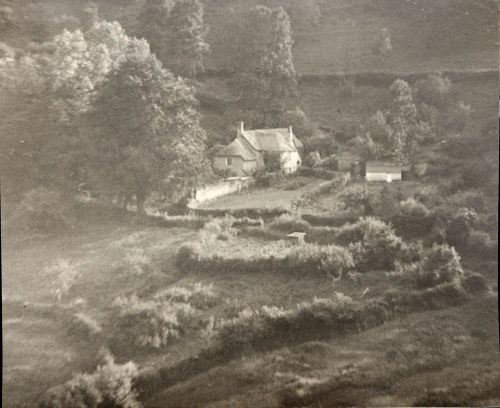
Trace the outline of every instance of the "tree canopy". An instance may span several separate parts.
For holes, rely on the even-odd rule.
[[[258,6],[249,11],[242,24],[236,57],[234,59],[234,68],[239,75],[239,79],[242,90],[241,94],[242,104],[248,109],[254,109],[263,115],[263,125],[276,125],[283,113],[287,110],[295,108],[296,104],[297,90],[296,72],[294,67],[292,51],[293,40],[289,16],[282,7],[274,9],[262,6]]]
[[[164,191],[168,188],[181,190],[187,187],[201,174],[207,174],[206,162],[203,155],[205,147],[205,133],[200,124],[193,90],[184,80],[174,77],[146,48],[130,56],[118,69],[113,72],[99,94],[88,116],[93,150],[92,170],[95,174],[94,180],[104,188],[120,194],[136,196],[139,212],[143,209],[144,201],[152,191]]]

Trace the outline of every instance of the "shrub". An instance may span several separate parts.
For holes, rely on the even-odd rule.
[[[466,273],[462,281],[463,286],[468,292],[473,294],[485,292],[488,288],[484,276],[478,273]]]
[[[233,228],[234,218],[230,216],[225,216],[227,217],[213,219],[205,224],[204,228],[199,232],[199,238],[202,240],[229,240],[235,237],[237,233],[237,230]]]
[[[472,230],[468,238],[468,243],[467,252],[474,256],[479,258],[488,259],[495,258],[498,254],[498,242],[493,240],[486,232],[480,231]]]
[[[40,406],[42,408],[63,408],[67,407],[96,408],[140,408],[141,405],[137,399],[138,396],[133,384],[134,379],[138,376],[138,370],[135,364],[131,362],[121,365],[116,364],[112,356],[106,355],[103,364],[99,366],[93,374],[77,374],[69,381],[63,385],[50,389]]]
[[[68,334],[79,337],[83,337],[88,338],[93,337],[101,333],[102,329],[99,324],[99,323],[89,316],[83,313],[77,313],[73,315],[73,319],[69,323],[66,329]]]
[[[413,198],[409,198],[400,203],[400,207],[402,214],[408,217],[425,217],[429,215],[429,211],[427,207],[423,204],[418,202]]]
[[[275,230],[284,232],[289,233],[296,231],[301,232],[306,232],[310,226],[308,222],[295,216],[288,214],[284,214],[277,218],[272,221],[268,226],[271,230]]]
[[[115,300],[114,305],[114,313],[113,320],[116,324],[117,328],[116,337],[125,342],[131,342],[139,347],[148,347],[159,348],[168,344],[174,339],[181,337],[189,328],[193,328],[196,323],[195,319],[196,311],[189,303],[171,301],[171,300],[159,298],[148,300],[140,299],[135,295],[128,297],[120,297]]]
[[[44,233],[67,229],[72,226],[74,214],[72,206],[66,197],[62,194],[56,191],[49,190],[43,187],[41,187],[30,191],[25,194],[13,213],[9,225],[15,228],[26,231]]]
[[[338,171],[339,169],[339,164],[338,160],[335,155],[334,155],[324,159],[320,164],[320,167],[333,171]]]
[[[321,164],[321,157],[320,153],[316,151],[313,151],[308,153],[306,157],[304,158],[303,165],[311,168],[315,168]]]
[[[339,196],[340,200],[344,203],[344,208],[354,214],[369,215],[372,213],[372,204],[370,195],[368,194],[363,186],[358,184],[353,184],[346,187]]]
[[[452,87],[452,83],[448,77],[443,77],[441,73],[436,74],[431,74],[428,78],[418,81],[415,85],[415,94],[418,102],[437,107],[439,108],[444,106],[449,103],[448,95],[449,95]]]
[[[444,245],[435,245],[427,251],[421,261],[408,264],[402,266],[400,271],[403,275],[404,281],[420,289],[429,288],[446,283],[450,283],[456,281],[463,275],[463,272],[459,257],[454,248]]]
[[[387,269],[391,270],[394,266],[397,255],[402,246],[402,241],[395,233],[392,227],[379,220],[372,218],[362,218],[354,224],[347,224],[337,229],[336,238],[337,244],[348,246],[353,256],[356,267],[360,271]]]

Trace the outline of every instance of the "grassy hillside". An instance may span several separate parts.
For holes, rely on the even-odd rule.
[[[319,21],[293,28],[295,41],[294,54],[297,71],[301,73],[318,74],[341,72],[387,71],[394,72],[414,72],[444,70],[496,69],[498,65],[497,7],[493,0],[485,0],[317,0],[320,14]],[[6,5],[14,9],[14,23],[4,27],[1,33],[2,41],[21,47],[32,41],[39,41],[48,39],[64,27],[75,28],[78,24],[74,17],[81,18],[84,2],[73,0],[52,0],[41,2],[2,0],[0,6]],[[264,4],[269,0],[203,0],[205,7],[205,20],[210,30],[208,39],[212,52],[207,62],[208,67],[218,69],[231,67],[231,43],[234,39],[230,30],[235,18],[235,13],[255,4]],[[118,20],[131,34],[135,33],[136,20],[144,0],[97,0],[100,15],[107,20]],[[390,32],[393,49],[387,56],[374,55],[372,48],[374,40],[384,27]]]
[[[295,45],[294,52],[296,67],[299,73],[321,73],[371,71],[407,72],[452,69],[496,68],[498,59],[497,32],[497,9],[492,1],[446,0],[433,1],[423,0],[410,1],[400,0],[330,0],[320,2],[321,16],[318,26],[312,25],[305,29],[295,32]],[[206,20],[211,30],[209,39],[212,47],[211,65],[218,69],[230,65],[231,57],[226,51],[228,22],[231,18],[231,7],[235,8],[242,2],[237,0],[217,1],[206,1]],[[384,27],[391,33],[393,50],[387,57],[374,55],[371,50],[374,39]],[[249,3],[260,3],[254,0]]]

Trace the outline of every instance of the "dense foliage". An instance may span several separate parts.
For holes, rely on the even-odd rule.
[[[135,364],[131,362],[121,365],[115,363],[113,357],[108,354],[104,358],[104,363],[98,367],[94,373],[90,374],[77,374],[65,384],[49,390],[44,400],[40,405],[41,408],[64,408],[68,407],[91,408],[139,408],[142,406],[137,399],[137,394],[134,388],[133,382],[138,374],[138,370]]]

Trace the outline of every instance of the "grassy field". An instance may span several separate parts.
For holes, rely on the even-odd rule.
[[[244,191],[219,198],[199,205],[198,208],[205,209],[238,209],[261,208],[271,209],[272,208],[281,208],[290,209],[293,202],[300,198],[304,194],[306,194],[321,184],[325,180],[309,179],[306,185],[293,190],[285,190],[279,185],[273,187],[263,188],[252,188]]]
[[[39,309],[45,306],[78,304],[78,310],[94,317],[102,317],[103,312],[116,297],[122,294],[152,285],[165,286],[178,279],[168,265],[169,254],[175,253],[177,246],[193,237],[193,231],[178,229],[166,229],[126,225],[118,223],[94,223],[63,236],[21,238],[13,237],[2,241],[2,281],[4,352],[2,405],[6,407],[34,407],[48,387],[68,380],[73,372],[92,369],[94,349],[92,343],[69,336],[56,317],[49,315],[40,317]],[[55,291],[61,286],[64,274],[74,269],[78,272],[58,303]],[[148,259],[148,268],[145,272],[135,271],[137,251]],[[28,302],[22,311],[8,306],[15,302]]]
[[[66,381],[76,372],[94,370],[99,347],[107,344],[120,362],[133,360],[143,371],[172,366],[196,355],[208,345],[210,340],[209,324],[231,319],[245,310],[272,306],[294,309],[297,304],[342,293],[357,301],[364,302],[381,295],[395,285],[394,279],[381,271],[364,273],[356,280],[345,278],[335,282],[328,276],[275,273],[265,270],[250,274],[222,274],[217,271],[178,271],[174,263],[176,251],[182,244],[197,239],[199,233],[194,230],[126,225],[120,222],[90,222],[64,235],[20,237],[11,237],[3,247],[3,298],[4,364],[3,407],[33,407],[47,388]],[[480,387],[476,387],[467,401],[498,401],[499,396],[489,384],[500,377],[498,366],[492,363],[496,352],[496,299],[492,296],[480,297],[474,303],[441,311],[421,313],[398,319],[364,333],[327,340],[281,345],[262,353],[249,349],[224,364],[198,372],[144,401],[146,407],[213,407],[240,406],[257,407],[284,406],[291,390],[304,389],[304,395],[312,395],[314,400],[354,405],[408,405],[426,395],[425,387],[451,387],[467,380],[470,375],[480,379]],[[197,284],[209,288],[213,298],[195,315],[202,329],[187,332],[180,338],[159,349],[138,349],[129,338],[125,343],[109,343],[118,329],[109,318],[113,302],[119,296],[136,294],[147,301],[167,289],[194,288]],[[60,310],[83,313],[100,323],[104,331],[103,340],[97,343],[80,334],[70,333]],[[240,251],[258,253],[267,243],[263,241],[238,238],[220,242],[220,254],[236,254]],[[494,273],[486,275],[490,283],[494,281]]]

